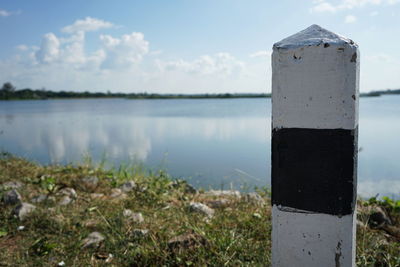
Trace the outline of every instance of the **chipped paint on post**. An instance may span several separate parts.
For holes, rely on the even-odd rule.
[[[359,80],[359,55],[358,46],[351,40],[326,30],[317,25],[313,25],[308,28],[275,44],[273,48],[272,61],[272,203],[272,258],[273,266],[355,266],[355,212],[357,173],[358,94]]]

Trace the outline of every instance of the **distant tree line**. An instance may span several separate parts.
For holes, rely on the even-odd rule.
[[[272,96],[270,95],[272,94],[260,93],[232,93],[210,94],[158,94],[150,93],[152,94],[146,93],[134,93],[130,94],[127,94],[127,98],[132,99],[196,99],[217,98],[221,98],[219,99],[226,98],[264,98]]]
[[[28,88],[24,89],[17,89],[9,82],[5,82],[0,91],[0,100],[19,100],[52,99],[62,99],[85,98],[116,98],[139,99],[198,99],[217,98],[221,99],[226,98],[264,98],[271,97],[271,94],[263,93],[232,93],[210,94],[169,94],[143,93],[113,93],[109,91],[107,93],[99,92],[87,92],[59,91],[57,92],[44,89],[32,89]],[[374,91],[367,93],[361,93],[361,97],[370,97],[393,94],[400,94],[400,89],[376,91]]]
[[[270,97],[270,94],[235,93],[211,94],[168,94],[142,93],[111,93],[109,90],[107,93],[99,92],[90,92],[86,91],[84,92],[62,91],[57,92],[43,89],[38,89],[34,90],[29,88],[17,90],[10,82],[4,83],[0,91],[0,100],[19,100],[52,99],[85,98],[117,98],[140,99],[185,99],[222,98],[251,98]]]
[[[84,92],[62,91],[57,92],[44,89],[31,89],[29,88],[16,90],[16,88],[9,82],[4,83],[0,91],[0,100],[26,100],[43,99],[66,98],[107,98],[105,97],[123,98],[127,96],[127,94],[121,93],[113,93],[109,92],[105,93],[99,92],[90,92],[86,91]]]
[[[400,89],[386,89],[388,90],[383,90],[373,91],[366,93],[361,93],[361,96],[370,97],[375,97],[383,95],[391,95],[400,94]]]
[[[8,83],[4,83],[0,91],[0,99],[8,99],[12,97],[15,93],[16,89],[10,82],[6,82]]]

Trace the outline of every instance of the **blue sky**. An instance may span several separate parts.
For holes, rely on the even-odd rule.
[[[318,24],[327,29],[351,38],[359,44],[361,52],[361,91],[391,88],[400,88],[400,19],[400,0],[321,0],[311,1],[211,0],[184,0],[108,1],[102,0],[70,1],[27,1],[10,0],[0,2],[0,84],[9,81],[18,87],[45,88],[53,90],[143,92],[174,93],[269,92],[271,85],[270,51],[274,43],[313,24]]]

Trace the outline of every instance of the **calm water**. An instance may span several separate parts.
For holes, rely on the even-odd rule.
[[[90,100],[4,101],[0,101],[0,149],[43,163],[65,163],[81,161],[84,155],[90,154],[96,162],[105,157],[112,164],[139,162],[152,169],[165,168],[172,176],[185,178],[195,185],[205,188],[225,188],[252,189],[256,186],[268,185],[270,178],[270,131],[271,101],[264,99],[159,100],[132,100],[116,99]],[[400,196],[400,95],[374,98],[362,98],[360,104],[359,144],[362,150],[359,156],[359,193],[364,196],[380,195]]]

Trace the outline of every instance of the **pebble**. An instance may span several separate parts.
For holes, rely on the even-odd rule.
[[[136,183],[133,181],[129,181],[125,183],[120,186],[120,189],[124,192],[126,193],[131,191],[136,188]]]
[[[115,198],[121,195],[122,194],[122,190],[118,188],[114,188],[110,190],[112,191],[111,192],[110,196],[111,198]]]
[[[14,215],[18,217],[21,221],[27,218],[36,208],[34,205],[24,202],[23,202],[14,208],[13,213]]]
[[[252,203],[256,205],[263,206],[266,204],[265,200],[256,192],[252,192],[245,195],[244,198],[247,202]]]
[[[86,190],[93,191],[98,187],[99,179],[98,177],[94,176],[90,176],[82,179],[82,183]]]
[[[124,209],[123,214],[124,217],[128,217],[132,216],[133,212],[132,210],[128,209]]]
[[[140,223],[144,222],[144,219],[142,213],[133,213],[132,216],[129,217],[130,220],[136,223]]]
[[[82,242],[82,246],[83,248],[92,247],[97,247],[100,243],[101,242],[105,239],[103,235],[101,233],[97,232],[91,232]]]
[[[111,190],[111,192],[110,197],[115,199],[118,200],[119,200],[127,198],[127,194],[123,193],[121,189],[117,188],[115,188]]]
[[[75,189],[67,187],[68,188],[64,188],[57,192],[59,193],[56,194],[61,195],[69,196],[71,198],[75,199],[77,198],[77,194],[75,190]]]
[[[197,212],[209,216],[207,217],[211,217],[214,215],[215,211],[211,208],[204,204],[197,202],[191,202],[189,206],[189,210],[193,212]]]
[[[91,199],[100,199],[104,198],[104,194],[100,193],[91,193],[90,196]]]
[[[20,194],[19,194],[17,190],[13,189],[4,193],[2,197],[2,202],[6,205],[15,205],[21,203],[22,199]]]
[[[98,226],[99,224],[99,222],[97,220],[93,219],[89,219],[83,222],[83,226],[87,228],[94,228]]]
[[[144,221],[144,219],[142,213],[138,212],[137,213],[131,212],[133,211],[129,209],[125,209],[123,212],[124,217],[127,217],[128,220],[137,223],[143,223]]]
[[[146,237],[149,233],[149,230],[145,229],[134,229],[132,232],[132,236],[135,238],[142,238]]]
[[[69,204],[73,202],[73,198],[72,200],[69,196],[66,195],[62,197],[58,204],[62,206],[68,205]]]
[[[260,219],[262,218],[261,214],[257,213],[253,213],[253,215],[251,215],[255,218]]]

